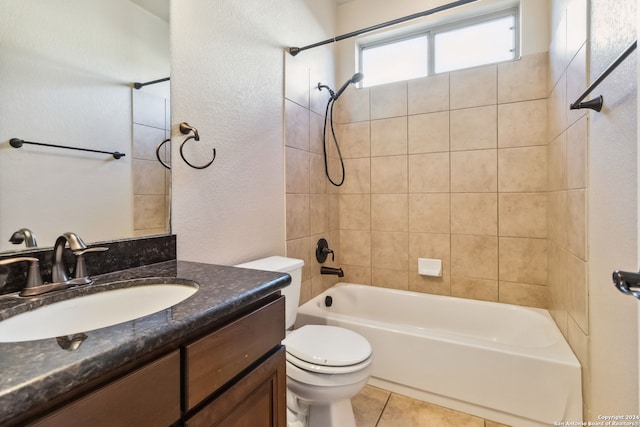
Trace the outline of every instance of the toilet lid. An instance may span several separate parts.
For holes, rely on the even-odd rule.
[[[306,325],[290,333],[283,342],[286,347],[288,353],[303,361],[316,365],[327,366],[347,366],[359,364],[371,356],[372,350],[370,343],[362,336],[350,330],[344,328],[324,325]]]

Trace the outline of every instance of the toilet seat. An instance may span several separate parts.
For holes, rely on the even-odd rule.
[[[371,346],[365,338],[350,330],[339,327],[323,325],[306,325],[290,333],[283,342],[287,351],[287,361],[302,369],[315,373],[332,374],[342,374],[355,372],[365,368],[370,364],[372,351]]]

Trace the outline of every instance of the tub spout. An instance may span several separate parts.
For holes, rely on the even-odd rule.
[[[323,266],[321,268],[321,274],[336,275],[339,277],[344,277],[344,273],[342,269],[343,268],[335,268]]]

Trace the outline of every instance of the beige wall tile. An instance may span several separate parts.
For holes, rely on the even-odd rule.
[[[407,193],[408,189],[408,179],[407,156],[385,156],[383,157],[375,157],[371,158],[371,193]]]
[[[352,158],[369,157],[371,154],[370,129],[370,121],[365,121],[363,122],[348,123],[340,125],[339,141],[341,152],[344,158]],[[328,147],[335,144],[335,143],[329,129],[327,131],[327,145]]]
[[[568,314],[568,277],[567,273],[568,257],[568,252],[558,246],[554,243],[549,243],[548,248],[548,308],[556,323],[565,336],[567,332]]]
[[[452,151],[468,150],[492,148],[497,148],[497,107],[494,105],[489,106],[463,109],[451,111],[451,136],[450,145]]]
[[[572,101],[568,102],[566,91],[566,74],[562,74],[557,84],[553,88],[547,100],[548,110],[548,123],[547,127],[548,131],[548,140],[553,140],[563,132],[564,132],[567,127],[567,113],[568,109],[567,107]]]
[[[567,198],[567,192],[565,191],[548,192],[548,204],[547,208],[548,212],[547,220],[548,228],[548,237],[550,241],[555,243],[563,248],[567,248],[568,229]]]
[[[547,243],[546,239],[513,238],[507,237],[501,237],[499,240],[499,279],[502,281],[517,282],[544,285],[547,283]]]
[[[568,225],[567,232],[567,248],[572,253],[583,260],[587,260],[587,250],[586,246],[587,242],[586,217],[586,190],[572,190],[567,192]]]
[[[371,195],[367,194],[358,194],[354,195],[340,195],[339,198],[340,224],[341,229],[350,230],[370,230],[371,226]]]
[[[435,193],[433,194],[409,194],[409,232],[450,233],[450,197],[448,193]]]
[[[363,158],[361,159],[344,159],[345,173],[345,178],[343,186],[338,190],[342,193],[350,194],[357,193],[369,193],[371,189],[371,173],[370,158]],[[337,173],[331,176],[339,176]]]
[[[587,38],[587,30],[589,14],[587,4],[587,0],[571,0],[567,5],[566,20],[567,18],[567,57],[572,58],[586,42]]]
[[[336,194],[328,194],[329,202],[329,226],[331,231],[335,231],[340,229],[339,199],[340,195]]]
[[[499,196],[499,236],[520,237],[543,238],[547,238],[547,201],[548,197],[546,193],[501,193]]]
[[[498,103],[504,103],[546,98],[547,92],[547,78],[548,56],[546,52],[524,56],[519,60],[502,63],[498,65]]]
[[[324,115],[316,114],[318,113],[311,112],[310,117],[310,152],[317,154],[323,154],[323,137]],[[336,123],[335,122],[335,126],[337,130],[342,126]]]
[[[371,234],[371,264],[373,268],[378,268],[398,270],[402,270],[406,271],[408,267],[408,233],[404,232],[383,232],[373,231]]]
[[[547,308],[548,290],[546,286],[520,283],[505,282],[501,281],[499,283],[499,302],[545,309]]]
[[[285,97],[290,100],[308,109],[309,105],[310,72],[309,68],[301,59],[290,56],[285,56]]]
[[[587,76],[587,45],[583,43],[582,47],[569,63],[566,73],[567,90],[567,104],[569,105],[575,102],[587,88],[590,82]],[[580,118],[586,116],[588,109],[579,109],[575,110],[567,109],[566,111],[568,124],[573,123]],[[587,97],[585,101],[593,98]],[[592,94],[594,98],[596,96]]]
[[[446,153],[440,153],[412,155],[408,156],[409,170],[409,192],[414,193],[449,192],[450,172],[450,156],[447,151]]]
[[[408,141],[407,116],[371,121],[371,156],[383,156],[407,154],[407,147]]]
[[[546,99],[502,104],[498,106],[498,147],[502,148],[511,147],[517,147],[547,144],[547,103]]]
[[[286,239],[289,240],[306,237],[310,234],[310,203],[308,194],[286,194]]]
[[[449,73],[440,74],[408,81],[408,112],[410,115],[427,113],[449,110],[450,93],[449,88]]]
[[[489,105],[493,105],[497,103],[497,65],[489,65],[470,69],[450,72],[451,109],[467,108],[472,107]]]
[[[557,16],[552,17],[551,38],[549,49],[548,85],[548,93],[553,88],[560,78],[561,75],[565,72],[568,61],[567,50],[567,35],[566,14],[563,12],[561,17],[556,11],[565,8],[561,8],[552,7],[552,14]]]
[[[587,117],[585,116],[569,128],[566,133],[567,136],[566,163],[567,188],[573,189],[586,188],[587,178]]]
[[[137,195],[160,195],[164,196],[165,192],[165,169],[157,160],[155,161],[133,159],[133,192]]]
[[[497,194],[493,193],[459,193],[457,194],[451,194],[451,233],[456,234],[497,235],[498,221],[498,205]]]
[[[525,192],[546,191],[547,182],[547,146],[540,146],[538,147],[509,148],[498,150],[498,191],[503,192]]]
[[[409,289],[413,291],[431,293],[445,295],[450,295],[451,259],[451,255],[450,244],[451,236],[446,234],[409,233]],[[443,273],[442,277],[438,277],[422,276],[418,274],[418,258],[429,258],[442,260],[443,266]]]
[[[145,230],[157,228],[161,228],[165,226],[165,197],[163,193],[159,195],[134,195],[134,230]]]
[[[157,128],[134,123],[133,126],[133,151],[132,156],[136,159],[152,160],[157,162],[156,151],[157,146],[166,138],[164,129]],[[171,145],[169,142],[165,147]],[[167,158],[162,160],[167,161]]]
[[[362,89],[349,90],[344,92],[336,106],[336,117],[338,123],[350,123],[370,120],[370,88],[360,88]]]
[[[407,81],[402,82],[372,87],[370,89],[371,115],[371,120],[393,117],[407,116]]]
[[[324,160],[323,156],[318,154],[310,153],[309,157],[310,177],[310,193],[315,194],[323,194],[327,193],[327,187],[328,183],[325,175],[325,171]],[[287,175],[287,180],[289,179]]]
[[[451,274],[457,277],[466,277],[496,280],[498,279],[498,237],[484,236],[458,235],[451,235],[451,257],[452,261]]]
[[[408,280],[409,274],[407,270],[385,269],[372,267],[371,272],[371,285],[381,287],[392,289],[405,290],[409,290]]]
[[[408,116],[408,150],[409,154],[427,153],[436,152],[444,152],[449,151],[449,138],[450,132],[449,111]]]
[[[340,258],[342,263],[348,265],[352,265],[364,267],[371,267],[371,232],[367,231],[347,230],[340,230],[341,253]]]
[[[568,288],[568,310],[571,317],[585,334],[589,334],[588,311],[588,286],[587,263],[581,259],[569,254],[567,258],[567,274],[570,279],[571,284]]]
[[[567,187],[567,142],[566,133],[563,132],[549,144],[547,152],[547,162],[548,166],[547,185],[549,191],[554,191],[565,190]]]
[[[451,282],[451,295],[457,297],[498,302],[498,280],[489,280],[469,278],[452,277]]]
[[[345,274],[344,278],[340,279],[346,282],[367,285],[371,285],[371,267],[369,266],[364,267],[362,266],[347,265],[343,264],[342,267]]]
[[[408,213],[408,194],[373,194],[371,197],[371,229],[375,231],[408,231],[409,218]]]
[[[308,151],[310,150],[310,111],[301,106],[288,100],[285,100],[285,145],[289,147],[293,147]]]
[[[497,188],[497,150],[493,149],[483,150],[451,152],[451,192],[465,192],[469,193],[478,192],[495,192]]]
[[[309,194],[310,206],[310,234],[317,234],[324,233],[329,231],[329,202],[327,194]]]
[[[301,194],[310,192],[310,152],[290,147],[285,147],[286,159],[286,193],[296,193]]]

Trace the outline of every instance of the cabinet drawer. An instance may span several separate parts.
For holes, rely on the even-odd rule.
[[[141,426],[153,427],[170,425],[180,419],[180,354],[178,350],[86,396],[81,398],[33,424],[39,427],[83,427]]]
[[[234,321],[220,329],[187,346],[185,350],[185,357],[186,389],[185,396],[187,410],[192,408],[235,376],[248,367],[270,350],[279,345],[284,337],[284,296]]]
[[[185,423],[185,427],[233,427],[240,426],[263,427],[286,427],[286,393],[285,350],[282,345],[278,350],[261,364],[237,382],[220,396],[205,406],[196,414]]]

